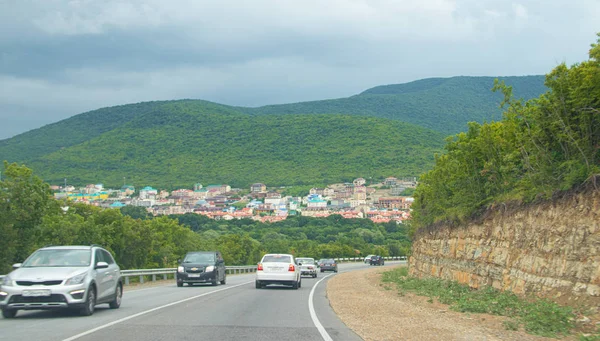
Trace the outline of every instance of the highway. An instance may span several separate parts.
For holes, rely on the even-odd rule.
[[[0,319],[0,340],[79,341],[158,340],[203,340],[207,339],[222,340],[363,340],[341,322],[330,307],[325,292],[327,281],[336,274],[320,272],[318,278],[302,277],[302,288],[295,290],[286,287],[270,286],[265,289],[254,289],[254,274],[227,276],[227,285],[211,286],[186,286],[178,289],[173,281],[166,285],[126,291],[120,309],[112,310],[106,305],[97,306],[95,314],[89,317],[81,317],[76,313],[65,311],[20,311],[15,319]],[[362,262],[339,265],[339,272],[353,271],[370,267]],[[391,261],[385,265],[401,263]]]

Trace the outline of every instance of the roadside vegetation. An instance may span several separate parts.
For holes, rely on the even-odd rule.
[[[46,245],[81,245],[100,244],[112,252],[122,269],[173,267],[186,252],[194,250],[218,250],[222,252],[227,265],[243,265],[256,264],[265,252],[292,253],[298,255],[317,258],[354,257],[376,254],[387,256],[403,256],[409,252],[410,244],[407,228],[394,222],[383,224],[376,224],[367,219],[346,219],[337,214],[326,218],[292,217],[278,223],[262,223],[249,219],[226,221],[217,221],[195,214],[152,217],[141,207],[124,207],[120,209],[104,209],[84,204],[55,200],[47,184],[38,177],[28,167],[5,163],[0,184],[0,268],[0,274],[7,273],[13,263],[21,262],[33,251]]]
[[[549,90],[539,97],[525,102],[512,97],[512,88],[498,81],[494,88],[505,96],[504,103],[506,110],[501,121],[482,124],[471,122],[467,131],[446,139],[445,154],[436,155],[435,166],[421,177],[415,193],[413,221],[416,228],[427,227],[439,222],[461,222],[496,204],[508,202],[526,202],[550,198],[554,193],[580,187],[587,182],[596,185],[596,177],[600,171],[600,44],[592,44],[587,61],[568,67],[563,63],[546,75],[545,85]]]
[[[572,308],[561,306],[548,300],[535,298],[522,298],[510,292],[503,292],[490,287],[486,287],[479,290],[474,290],[463,284],[434,278],[420,279],[408,276],[408,270],[405,266],[383,273],[382,281],[388,284],[395,285],[399,295],[404,295],[407,291],[420,296],[429,297],[432,304],[434,299],[440,303],[448,305],[451,310],[467,313],[482,313],[510,317],[504,324],[505,328],[511,330],[523,330],[531,334],[549,337],[557,337],[569,335],[574,327],[574,314]]]

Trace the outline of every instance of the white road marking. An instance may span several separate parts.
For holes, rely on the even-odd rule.
[[[315,325],[322,337],[324,341],[333,341],[332,339],[323,326],[320,322],[317,316],[314,308],[313,299],[314,293],[319,283],[333,274],[329,274],[321,279],[315,283],[310,292],[308,302],[310,315],[314,325]]]
[[[95,332],[103,329],[126,321],[140,316],[145,314],[159,310],[168,307],[205,296],[215,293],[231,289],[241,286],[249,284],[254,282],[254,280],[246,282],[237,285],[231,286],[198,295],[174,302],[161,306],[157,307],[144,311],[138,313],[100,326],[81,333],[63,340],[64,341],[72,341]]]

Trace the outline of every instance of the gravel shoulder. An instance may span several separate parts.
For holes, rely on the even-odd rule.
[[[367,341],[410,340],[483,340],[487,341],[500,340],[557,340],[530,335],[524,332],[506,330],[502,322],[509,318],[484,314],[469,314],[450,311],[448,306],[436,302],[430,303],[427,298],[407,293],[401,297],[395,288],[386,288],[381,281],[381,274],[392,267],[384,267],[338,274],[327,282],[327,296],[333,309],[342,321],[357,334]],[[575,336],[560,339],[563,340],[576,340]]]

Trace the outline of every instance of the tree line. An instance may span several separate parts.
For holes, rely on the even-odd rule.
[[[415,192],[413,222],[415,227],[425,227],[440,222],[457,222],[462,221],[493,205],[504,202],[530,202],[537,199],[549,198],[555,192],[569,190],[595,181],[596,175],[600,173],[600,37],[598,43],[590,45],[589,60],[568,67],[563,62],[546,75],[545,82],[548,91],[537,98],[527,101],[513,99],[511,88],[502,82],[496,82],[493,90],[503,93],[505,109],[503,120],[484,124],[470,123],[468,131],[447,138],[444,155],[436,155],[434,168],[423,175]]]

